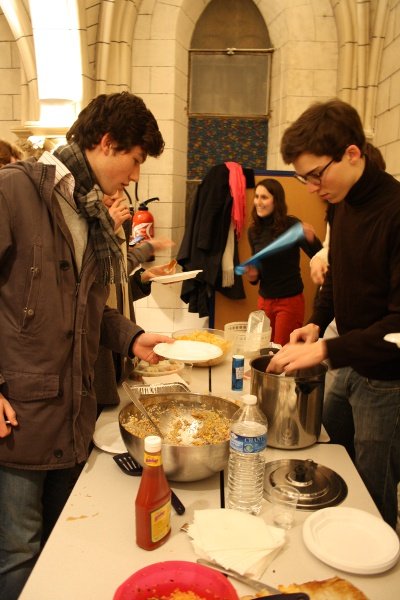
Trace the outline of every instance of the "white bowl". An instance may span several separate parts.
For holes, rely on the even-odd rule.
[[[176,360],[167,359],[165,360],[160,360],[158,364],[154,365],[148,363],[144,361],[140,361],[140,362],[134,369],[132,373],[134,376],[141,377],[145,376],[148,377],[154,377],[172,374],[179,373],[183,370],[185,366],[184,363]]]
[[[198,362],[196,366],[206,367],[210,366],[214,366],[221,363],[228,357],[232,347],[232,340],[227,339],[223,330],[207,328],[201,329],[189,329],[179,330],[172,333],[172,337],[178,340],[185,340],[203,342],[215,345],[222,350],[222,354],[216,358],[206,361]]]

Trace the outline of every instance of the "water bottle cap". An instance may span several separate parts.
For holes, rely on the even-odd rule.
[[[242,400],[244,404],[249,405],[253,405],[257,404],[257,396],[255,395],[250,394],[246,394],[242,396]]]
[[[158,452],[161,450],[161,438],[158,436],[146,436],[144,442],[144,450],[151,453]]]

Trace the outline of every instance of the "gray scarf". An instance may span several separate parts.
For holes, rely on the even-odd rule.
[[[54,156],[64,164],[72,174],[75,180],[74,199],[81,215],[87,220],[89,227],[89,236],[93,242],[96,259],[99,267],[98,281],[106,285],[113,283],[120,283],[127,280],[126,271],[124,266],[123,257],[118,239],[114,231],[114,222],[103,202],[103,193],[98,185],[93,180],[93,176],[89,164],[77,143],[72,142],[66,145],[58,147],[54,152]]]

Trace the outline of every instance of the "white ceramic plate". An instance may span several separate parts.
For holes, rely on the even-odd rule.
[[[187,340],[177,340],[173,343],[159,343],[153,348],[154,352],[160,356],[174,360],[183,361],[194,363],[199,362],[205,362],[220,357],[223,353],[222,349],[216,345],[204,342]]]
[[[181,272],[169,275],[157,276],[151,279],[152,282],[163,283],[163,284],[180,282],[181,281],[193,278],[199,273],[203,270],[194,270],[192,271]]]
[[[123,453],[127,451],[121,436],[118,422],[113,422],[104,424],[96,428],[93,437],[93,441],[96,446],[103,451],[115,454]]]
[[[358,509],[345,507],[331,507],[321,509],[310,515],[303,524],[303,540],[308,549],[323,562],[333,567],[349,573],[369,575],[383,572],[391,568],[398,560],[400,553],[400,541],[395,531],[384,521],[380,518]]]
[[[384,340],[390,342],[395,343],[400,349],[400,333],[389,333],[384,336]]]

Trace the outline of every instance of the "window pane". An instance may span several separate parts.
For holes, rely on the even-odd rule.
[[[237,54],[232,55],[222,54],[200,54],[193,52],[191,56],[191,66],[189,110],[190,114],[251,115],[267,115],[267,84],[269,77],[270,54]]]
[[[252,0],[212,0],[203,11],[196,25],[191,42],[191,49],[218,49],[232,47],[247,49],[252,48],[269,48],[271,45],[267,28],[259,9]]]

